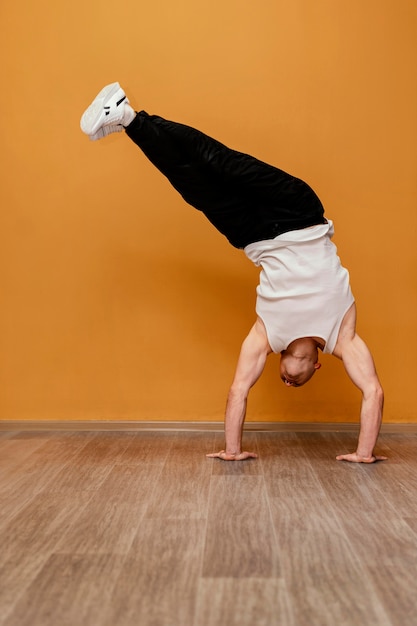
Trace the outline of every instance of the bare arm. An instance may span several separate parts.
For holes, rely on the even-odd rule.
[[[225,417],[225,429],[226,449],[206,456],[220,458],[224,460],[243,460],[257,455],[250,452],[242,452],[241,443],[243,426],[246,415],[247,398],[251,388],[260,377],[265,366],[267,356],[271,351],[263,323],[258,318],[242,345],[233,382],[228,395]]]
[[[374,449],[378,436],[382,420],[384,397],[383,390],[379,380],[377,374],[372,356],[364,341],[355,333],[355,310],[352,308],[352,313],[346,320],[341,330],[340,337],[334,354],[342,359],[346,371],[351,380],[362,391],[362,401],[360,415],[360,433],[356,452],[338,456],[336,460],[370,463],[380,460],[385,460],[386,457],[374,456]]]

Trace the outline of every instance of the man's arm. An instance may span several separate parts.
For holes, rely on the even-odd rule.
[[[387,457],[375,456],[373,451],[377,440],[382,420],[384,397],[383,390],[377,375],[372,355],[365,343],[357,334],[355,330],[355,320],[356,316],[354,306],[348,313],[342,327],[334,355],[342,359],[346,371],[351,380],[362,391],[362,400],[360,416],[360,433],[356,452],[338,456],[336,460],[370,463],[380,460],[385,460]]]
[[[242,460],[249,458],[256,458],[257,454],[241,450],[241,445],[243,425],[246,415],[247,398],[251,388],[262,374],[268,355],[271,351],[263,322],[258,318],[242,345],[233,382],[229,391],[226,408],[225,419],[225,431],[226,449],[206,456],[214,458],[214,457],[229,461]]]

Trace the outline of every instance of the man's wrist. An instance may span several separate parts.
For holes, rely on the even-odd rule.
[[[357,457],[364,460],[365,461],[369,460],[368,461],[373,459],[373,453],[369,454],[368,452],[367,454],[361,453],[358,449],[356,452]]]

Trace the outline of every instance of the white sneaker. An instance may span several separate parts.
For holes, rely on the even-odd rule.
[[[115,132],[121,132],[131,122],[135,115],[123,90],[117,81],[103,88],[81,117],[80,125],[83,132],[88,135],[91,140],[97,140]]]

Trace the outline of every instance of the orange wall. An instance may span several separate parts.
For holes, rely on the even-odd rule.
[[[2,90],[0,124],[2,145],[1,198],[0,419],[57,419],[220,420],[241,340],[253,322],[257,270],[197,213],[187,206],[128,139],[120,134],[92,144],[79,130],[80,113],[104,84],[118,79],[131,96],[133,106],[196,126],[235,148],[250,153],[307,180],[319,194],[336,226],[336,240],[343,262],[349,267],[359,312],[359,330],[373,350],[386,392],[386,422],[415,422],[416,338],[416,40],[416,0],[336,3],[332,0],[180,1],[106,3],[98,2],[28,1],[2,3],[0,32]],[[287,389],[276,379],[277,357],[271,357],[265,375],[251,394],[248,419],[287,421],[357,421],[360,396],[343,374],[342,365],[330,356],[311,384],[300,390]]]

